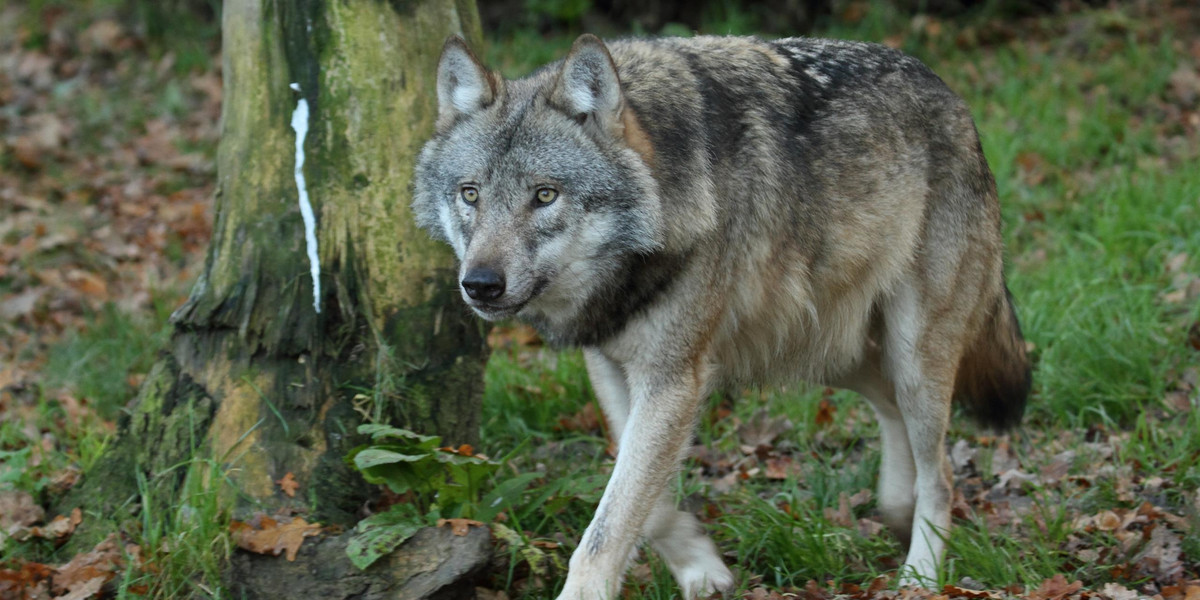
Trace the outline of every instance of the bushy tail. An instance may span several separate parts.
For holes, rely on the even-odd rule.
[[[969,414],[984,426],[1002,431],[1018,425],[1022,418],[1032,382],[1031,366],[1027,356],[1025,342],[1013,307],[1011,295],[1005,285],[1005,294],[997,298],[996,304],[975,342],[968,347],[959,365],[955,385],[955,397],[964,404]]]

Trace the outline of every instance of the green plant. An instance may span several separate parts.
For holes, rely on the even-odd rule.
[[[500,463],[473,453],[469,445],[457,448],[441,447],[441,437],[423,435],[407,430],[379,424],[364,424],[357,429],[360,434],[371,436],[371,443],[355,448],[347,458],[369,482],[386,486],[394,493],[402,496],[408,501],[395,504],[386,511],[359,522],[346,552],[356,567],[365,568],[409,538],[426,524],[430,524],[438,518],[474,518],[482,516],[479,495],[481,485],[498,467]]]

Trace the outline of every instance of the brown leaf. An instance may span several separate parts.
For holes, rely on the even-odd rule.
[[[14,141],[13,148],[13,152],[16,159],[24,168],[35,171],[41,169],[43,165],[42,153],[36,146],[35,142],[28,136],[21,136]]]
[[[872,491],[868,488],[864,488],[849,497],[849,504],[851,508],[861,506],[869,503],[872,497]]]
[[[819,403],[814,421],[818,427],[825,427],[833,424],[836,408],[827,398],[822,398]]]
[[[468,519],[459,518],[439,519],[436,526],[441,527],[445,525],[450,525],[453,535],[458,536],[464,536],[468,534],[469,526],[483,526],[483,522]]]
[[[46,287],[39,286],[28,289],[21,293],[0,302],[0,321],[13,321],[19,318],[28,316],[33,312],[37,302],[48,290]]]
[[[16,527],[28,527],[41,521],[44,517],[44,511],[41,506],[37,504],[29,493],[22,491],[7,491],[0,491],[0,532],[9,533]]]
[[[78,591],[82,587],[97,579],[101,579],[101,584],[113,578],[123,564],[122,551],[116,540],[117,535],[113,534],[95,546],[92,551],[76,555],[69,563],[58,568],[52,579],[52,590],[59,594]]]
[[[972,599],[995,600],[999,600],[1004,596],[996,592],[988,590],[974,590],[948,584],[943,587],[942,593],[951,597],[960,597]]]
[[[101,590],[110,577],[98,576],[83,582],[80,582],[70,587],[69,592],[63,595],[54,597],[54,600],[84,600],[95,597]]]
[[[798,471],[791,456],[783,456],[781,457],[768,457],[765,462],[765,475],[768,479],[779,480],[787,479],[789,475]]]
[[[529,326],[520,324],[493,327],[489,333],[487,339],[489,347],[493,349],[541,346],[543,343],[536,330]]]
[[[85,296],[97,301],[105,301],[108,297],[108,291],[107,284],[104,279],[92,273],[77,269],[72,269],[67,273],[66,277],[71,286]]]
[[[300,486],[300,484],[294,477],[294,473],[288,471],[283,478],[275,481],[281,491],[289,497],[295,497],[296,492]]]
[[[1166,527],[1156,526],[1153,530],[1146,545],[1134,560],[1138,572],[1151,577],[1161,583],[1174,583],[1183,575],[1184,565],[1181,559],[1182,541],[1178,536]]]
[[[851,508],[850,497],[844,492],[840,492],[838,500],[838,507],[836,510],[830,507],[825,508],[823,512],[826,519],[832,523],[842,527],[853,527],[855,524]]]
[[[1022,179],[1028,186],[1037,186],[1044,182],[1046,175],[1046,162],[1044,158],[1035,152],[1029,151],[1018,153],[1016,160],[1020,169]]]
[[[1082,588],[1082,582],[1077,580],[1073,582],[1068,583],[1064,575],[1060,574],[1056,574],[1051,578],[1047,579],[1033,592],[1028,596],[1032,600],[1060,600],[1078,591]]]
[[[878,521],[866,518],[860,518],[858,521],[858,526],[857,528],[860,535],[865,538],[871,538],[881,534],[886,528],[884,524]]]
[[[829,597],[819,584],[814,580],[808,580],[801,596],[806,600],[825,600]]]
[[[120,24],[110,19],[100,19],[93,23],[84,30],[80,36],[80,46],[87,52],[110,52],[116,49],[117,43],[124,35],[124,30]]]
[[[48,589],[49,581],[55,571],[52,567],[41,563],[31,562],[20,562],[20,568],[15,570],[5,569],[0,569],[0,598],[9,598],[2,593],[17,590],[31,590],[38,587],[46,588],[42,597],[48,596]]]
[[[762,446],[770,446],[778,436],[792,428],[792,423],[785,417],[771,417],[767,409],[760,409],[746,422],[737,427],[737,434],[742,446],[747,446],[753,449]]]
[[[501,590],[493,590],[476,586],[475,591],[475,596],[476,600],[509,600],[507,593]]]
[[[232,520],[230,527],[235,542],[239,547],[252,552],[277,556],[286,550],[286,558],[289,562],[294,561],[304,538],[317,535],[322,527],[317,523],[310,524],[297,516],[285,525],[269,517],[263,517],[257,529],[248,523]]]
[[[1112,511],[1106,510],[1096,515],[1095,521],[1096,523],[1096,528],[1102,531],[1113,531],[1121,527],[1122,520]]]
[[[1135,600],[1141,596],[1136,590],[1129,590],[1122,585],[1114,582],[1106,583],[1099,592],[1110,600]]]
[[[599,410],[594,402],[588,402],[579,411],[572,415],[568,416],[560,416],[557,422],[557,429],[560,431],[574,431],[585,432],[598,431],[603,428],[603,420]]]

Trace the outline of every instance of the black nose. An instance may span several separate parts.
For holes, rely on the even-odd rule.
[[[471,299],[478,300],[492,301],[502,296],[505,290],[505,281],[502,275],[490,267],[475,267],[468,271],[461,282],[462,287]]]

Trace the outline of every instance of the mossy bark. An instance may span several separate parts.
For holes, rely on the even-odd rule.
[[[323,524],[352,525],[370,490],[343,461],[365,416],[442,436],[450,443],[476,442],[485,351],[480,325],[463,310],[457,296],[453,255],[414,226],[409,209],[412,163],[436,116],[434,77],[441,44],[451,32],[480,37],[475,7],[471,0],[227,0],[223,12],[224,98],[214,233],[204,270],[185,305],[173,314],[174,336],[146,381],[105,458],[59,506],[83,505],[99,515],[118,515],[150,497],[169,504],[188,470],[178,466],[199,455],[220,461],[232,486],[220,485],[235,516],[290,507]],[[294,167],[296,158],[292,114],[302,97],[311,109],[303,172],[315,216],[320,270],[317,313]],[[284,494],[276,482],[290,472],[301,486],[294,498]]]

